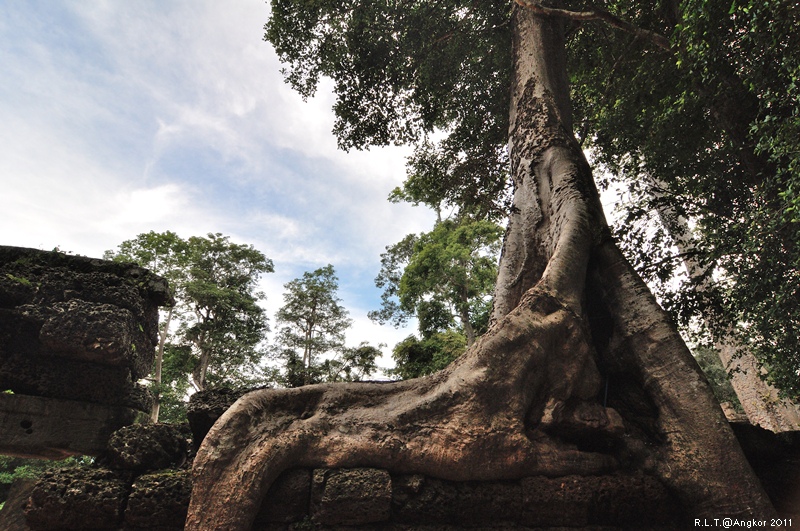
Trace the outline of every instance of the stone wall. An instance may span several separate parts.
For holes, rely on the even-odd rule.
[[[395,474],[379,468],[356,468],[348,469],[295,469],[284,472],[271,488],[253,527],[254,531],[280,531],[294,529],[362,530],[454,529],[473,528],[494,529],[683,529],[680,508],[658,481],[645,475],[570,476],[557,478],[531,477],[515,481],[453,482],[419,475]],[[155,424],[124,427],[112,436],[107,452],[92,467],[74,467],[46,473],[29,491],[25,511],[26,531],[60,531],[96,529],[177,531],[183,528],[191,492],[189,461],[188,427]]]
[[[559,529],[590,529],[595,531],[618,529],[687,529],[693,526],[685,521],[681,507],[655,478],[641,474],[613,474],[601,476],[529,477],[514,481],[456,482],[415,474],[398,474],[378,468],[327,469],[289,469],[279,477],[269,491],[254,526],[253,531],[326,530],[446,531],[460,529],[552,530]],[[178,531],[183,528],[191,492],[192,437],[195,432],[203,436],[210,421],[243,391],[209,392],[193,398],[193,425],[138,424],[119,429],[109,440],[106,449],[93,465],[48,472],[12,505],[16,514],[0,510],[0,530],[13,517],[19,531],[140,530]],[[782,516],[800,522],[800,433],[774,434],[754,426],[733,426],[749,459]]]
[[[135,382],[148,374],[152,365],[158,333],[158,307],[170,302],[169,292],[165,280],[137,266],[33,249],[0,246],[0,453],[27,457],[60,458],[75,454],[94,455],[103,449],[110,434],[120,427],[133,422],[138,411],[148,411],[151,405],[148,392]]]

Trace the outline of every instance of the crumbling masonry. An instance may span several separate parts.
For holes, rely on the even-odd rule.
[[[55,252],[0,246],[0,453],[25,457],[58,458],[73,455],[96,455],[103,450],[112,432],[133,422],[138,411],[150,411],[150,398],[145,388],[135,383],[150,372],[157,340],[158,308],[170,299],[165,280],[139,267]]]

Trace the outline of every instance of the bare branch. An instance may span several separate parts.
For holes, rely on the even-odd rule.
[[[669,51],[671,47],[669,40],[663,35],[631,24],[606,11],[595,9],[587,11],[573,11],[543,6],[539,3],[526,0],[514,0],[517,4],[534,12],[540,15],[550,17],[561,17],[578,21],[602,21],[616,28],[640,38],[646,39],[660,48]]]

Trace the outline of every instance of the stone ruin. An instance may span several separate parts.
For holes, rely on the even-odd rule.
[[[517,481],[473,482],[451,482],[421,475],[397,475],[380,468],[357,468],[349,469],[294,469],[286,471],[272,486],[252,530],[257,531],[283,531],[304,529],[452,530],[465,528],[544,529],[571,527],[614,530],[647,521],[652,529],[676,529],[681,512],[667,491],[655,479],[645,476],[527,478]],[[0,510],[0,529],[28,531],[81,530],[85,529],[177,531],[183,529],[191,493],[190,465],[194,447],[189,440],[201,441],[212,424],[244,391],[217,390],[194,394],[189,407],[190,427],[161,424],[138,424],[122,428],[112,435],[105,450],[92,467],[75,467],[46,472],[38,481],[20,485],[6,503],[18,520],[14,528]]]
[[[150,410],[148,393],[135,382],[149,372],[156,342],[158,307],[170,299],[165,281],[136,266],[27,249],[0,247],[0,391],[13,391],[0,394],[0,450],[2,454],[53,459],[77,454],[96,456],[95,464],[48,471],[39,480],[16,483],[0,515],[0,529],[7,531],[61,531],[90,529],[175,531],[183,529],[191,491],[191,464],[194,451],[216,420],[245,390],[216,389],[193,395],[188,408],[189,425],[133,424],[138,414]],[[296,469],[285,471],[271,487],[253,529],[267,531],[311,529],[351,530],[560,529],[686,529],[681,508],[662,484],[645,474],[618,474],[602,476],[530,477],[515,481],[455,482],[419,475],[398,475],[380,468]],[[775,435],[748,425],[733,425],[751,463],[782,517],[800,518],[800,433]]]
[[[0,454],[53,459],[76,455],[96,455],[103,451],[112,432],[135,421],[138,412],[150,411],[151,399],[145,388],[136,382],[149,374],[153,362],[158,333],[158,307],[171,301],[166,281],[138,266],[52,252],[4,246],[0,248]]]
[[[516,481],[456,482],[420,475],[397,475],[380,468],[294,469],[284,472],[272,486],[253,527],[254,531],[326,530],[449,531],[460,529],[548,530],[589,529],[596,531],[624,529],[651,530],[685,529],[693,526],[681,520],[682,509],[658,481],[645,475],[530,477]],[[201,441],[212,424],[245,390],[218,389],[193,395],[188,409],[190,425],[140,424],[125,427],[115,432],[93,467],[77,467],[47,472],[38,481],[19,484],[0,513],[0,529],[7,531],[55,531],[99,529],[133,531],[177,531],[183,529],[191,493],[191,462],[194,447]],[[780,513],[787,518],[800,518],[800,436],[775,435],[750,425],[733,426],[750,460]]]

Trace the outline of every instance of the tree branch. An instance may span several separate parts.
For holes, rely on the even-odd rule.
[[[602,21],[616,28],[648,41],[665,50],[670,51],[671,47],[669,40],[663,35],[631,24],[606,11],[595,9],[588,11],[573,11],[543,6],[539,3],[526,0],[514,0],[518,5],[531,10],[537,14],[549,17],[561,17],[578,21]]]

